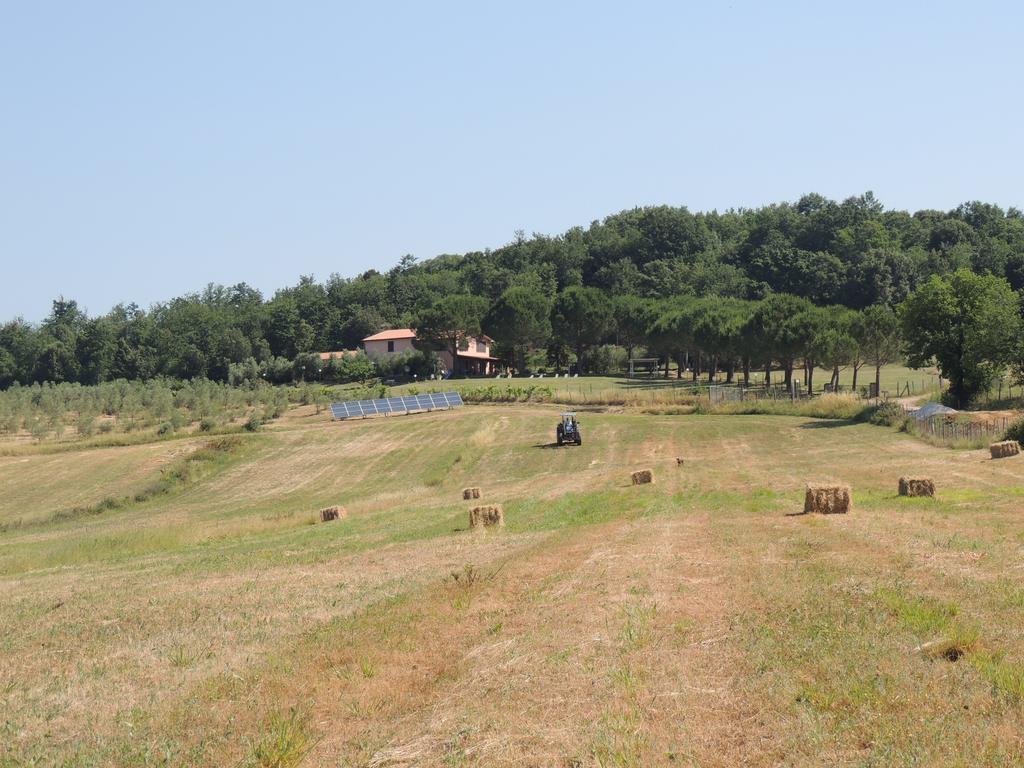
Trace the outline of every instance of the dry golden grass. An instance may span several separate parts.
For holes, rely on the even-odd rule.
[[[49,453],[39,452],[16,456],[0,456],[0,525],[20,521],[24,524],[35,524],[72,509],[97,504],[105,499],[123,496],[131,493],[159,475],[161,469],[194,451],[201,440],[178,440],[114,448],[99,448],[70,453]]]
[[[581,449],[548,449],[558,408],[488,408],[346,424],[294,418],[254,439],[252,452],[175,495],[84,519],[0,534],[0,680],[4,710],[0,763],[127,765],[550,765],[613,766],[1012,765],[1024,761],[1024,577],[1019,568],[1024,531],[1024,463],[989,461],[986,450],[951,452],[878,427],[772,416],[686,417],[583,414],[589,440]],[[858,490],[855,516],[798,516],[804,481],[825,468]],[[488,498],[501,498],[509,519],[491,536],[470,536],[461,493],[474,477],[488,477]],[[939,498],[900,499],[895,480],[911,473],[943,478]],[[505,421],[492,446],[480,451],[461,440],[498,413]],[[95,450],[60,455],[86,484]],[[329,525],[313,525],[317,508],[343,503],[350,516]],[[657,484],[630,488],[628,470],[639,465],[661,471]],[[38,488],[47,507],[59,489]],[[687,470],[667,471],[685,453]]]

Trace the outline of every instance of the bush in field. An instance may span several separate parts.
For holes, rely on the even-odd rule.
[[[315,354],[300,354],[292,362],[292,378],[296,383],[317,382],[347,383],[367,380],[375,375],[374,364],[361,352],[338,357],[332,357],[325,361]]]
[[[31,435],[37,442],[41,442],[49,433],[49,428],[47,422],[39,416],[34,416],[28,423],[28,429]]]
[[[415,376],[419,379],[427,379],[435,370],[438,358],[433,353],[424,351],[410,351],[405,353],[370,358],[378,376],[382,378],[403,378]]]
[[[181,411],[177,409],[172,409],[169,416],[169,423],[172,425],[174,432],[180,429],[190,422],[190,419]]]
[[[257,414],[253,412],[244,424],[245,431],[251,432],[255,432],[259,430],[263,423],[262,418]]]
[[[256,385],[262,380],[260,367],[255,358],[250,357],[239,363],[231,363],[228,368],[228,382],[231,386]]]
[[[289,404],[289,396],[286,390],[279,388],[266,388],[261,390],[260,397],[258,402],[263,405],[268,418],[277,418],[283,414],[287,409]]]
[[[1024,444],[1024,419],[1020,419],[1009,426],[1002,440],[1015,440],[1023,444]]]
[[[79,435],[85,437],[93,435],[96,429],[96,413],[87,410],[80,411],[77,422],[77,430]]]
[[[292,380],[292,361],[282,357],[275,357],[260,363],[259,368],[260,379],[267,383],[274,384],[287,383]],[[258,380],[250,383],[259,383]]]
[[[900,427],[906,422],[907,418],[906,412],[898,403],[891,401],[886,401],[877,406],[872,406],[865,410],[862,418],[872,424],[880,426]]]
[[[318,376],[322,366],[319,356],[313,353],[303,353],[296,356],[292,361],[292,379],[301,384],[311,380],[315,380]]]
[[[217,427],[217,422],[208,417],[201,420],[199,424],[199,431],[204,432],[208,432],[212,430]]]
[[[554,397],[554,392],[551,387],[540,385],[534,385],[522,387],[514,386],[505,387],[494,385],[489,385],[485,387],[468,388],[461,390],[462,397],[465,402],[550,402]]]
[[[375,373],[374,365],[364,353],[345,357],[335,361],[337,372],[331,380],[343,383],[365,381],[373,377]]]

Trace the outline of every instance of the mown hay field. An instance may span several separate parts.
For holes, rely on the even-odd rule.
[[[659,765],[1010,765],[1024,762],[1024,458],[990,461],[987,450],[950,451],[879,426],[781,416],[664,416],[583,412],[584,446],[552,448],[558,406],[474,406],[450,412],[340,423],[297,410],[272,428],[250,435],[205,472],[143,502],[68,518],[53,513],[147,486],[183,458],[163,453],[204,443],[188,440],[22,457],[54,464],[0,463],[0,521],[29,516],[34,523],[0,532],[0,765],[306,765],[310,766],[493,765],[636,766]],[[851,485],[855,504],[848,515],[800,515],[807,482]],[[505,526],[470,532],[468,485],[504,510]],[[936,478],[935,499],[898,497],[897,480],[907,474]],[[657,483],[633,487],[631,472],[651,468]],[[345,518],[320,524],[320,508],[344,506]]]

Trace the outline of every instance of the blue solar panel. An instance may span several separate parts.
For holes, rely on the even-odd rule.
[[[356,404],[345,402],[340,403],[335,403],[331,405],[332,415],[337,419],[343,419],[362,415],[360,410]]]
[[[330,407],[333,417],[338,420],[384,414],[416,412],[455,408],[464,404],[460,394],[456,392],[449,392],[410,396],[332,403]]]

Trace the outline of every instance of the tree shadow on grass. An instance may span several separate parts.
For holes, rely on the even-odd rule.
[[[857,423],[851,419],[818,419],[800,424],[798,428],[805,429],[829,429],[853,425]]]

